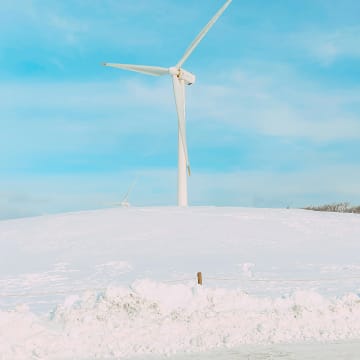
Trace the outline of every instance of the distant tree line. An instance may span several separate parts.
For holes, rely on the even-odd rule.
[[[319,211],[331,212],[350,213],[355,213],[360,214],[360,206],[351,206],[350,203],[346,202],[340,202],[342,203],[324,204],[326,205],[316,206],[309,206],[302,209],[308,210]]]

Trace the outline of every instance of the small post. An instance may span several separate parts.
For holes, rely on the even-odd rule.
[[[197,276],[198,285],[202,285],[203,283],[202,274],[203,273],[199,272],[198,271]]]

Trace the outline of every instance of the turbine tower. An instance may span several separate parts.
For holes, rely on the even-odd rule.
[[[172,77],[175,100],[178,118],[178,206],[185,207],[188,205],[187,182],[187,173],[190,177],[191,173],[186,140],[186,123],[185,100],[185,85],[190,85],[194,84],[196,79],[195,75],[181,68],[185,62],[218,19],[230,4],[233,0],[227,0],[225,3],[210,21],[203,29],[188,48],[180,60],[175,66],[168,68],[153,66],[147,66],[126,64],[108,63],[103,63],[104,66],[107,66],[154,76],[160,76],[169,75]]]

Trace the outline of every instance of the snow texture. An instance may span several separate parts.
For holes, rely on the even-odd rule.
[[[129,208],[77,213],[0,222],[0,242],[2,250],[0,257],[0,359],[114,359],[153,355],[157,356],[240,348],[244,346],[279,344],[360,340],[360,272],[359,251],[360,215],[305,212],[301,210],[244,209],[238,208]],[[204,286],[195,285],[196,271],[203,271]]]

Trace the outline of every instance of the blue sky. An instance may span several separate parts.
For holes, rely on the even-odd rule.
[[[134,205],[176,205],[177,123],[170,79],[149,77],[100,66],[103,61],[149,65],[172,66],[177,62],[191,41],[222,4],[223,0],[167,0],[101,1],[67,0],[61,1],[3,0],[0,18],[0,218],[99,208],[119,200],[136,176],[138,180],[130,199]],[[192,205],[291,207],[337,201],[360,202],[360,149],[360,25],[359,21],[360,5],[359,1],[311,0],[296,1],[233,0],[232,4],[183,67],[197,75],[197,84],[187,88],[187,123],[189,152],[193,173],[189,181],[189,200]]]

